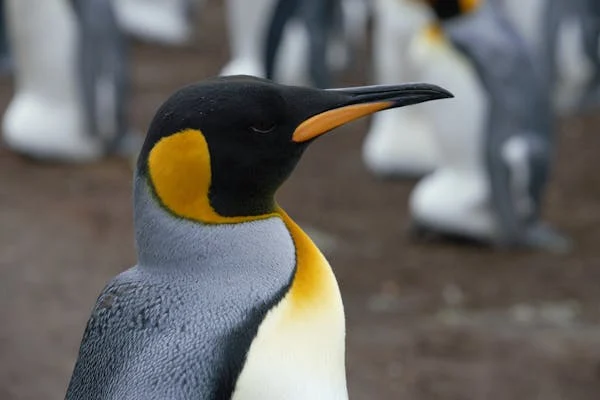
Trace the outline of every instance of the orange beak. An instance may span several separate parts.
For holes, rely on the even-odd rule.
[[[385,85],[358,87],[341,89],[331,89],[322,91],[335,95],[336,106],[311,116],[299,124],[293,133],[292,140],[299,143],[308,141],[347,123],[382,110],[401,107],[438,99],[450,98],[454,97],[450,92],[438,86],[427,84],[407,84],[403,85]],[[340,105],[340,95],[346,98]]]

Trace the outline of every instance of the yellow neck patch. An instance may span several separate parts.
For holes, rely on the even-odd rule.
[[[203,134],[198,130],[188,129],[163,138],[154,145],[148,157],[148,169],[151,182],[156,193],[162,204],[175,214],[181,217],[209,224],[218,224],[237,223],[268,218],[277,215],[276,213],[254,216],[225,217],[218,214],[211,205],[208,197],[211,184],[211,166],[209,150]]]
[[[481,0],[459,0],[459,6],[462,13],[465,14],[469,13],[473,11],[479,7],[481,3]]]
[[[296,271],[292,285],[287,295],[286,301],[289,306],[289,317],[297,318],[299,312],[306,312],[313,313],[320,309],[338,309],[343,314],[341,299],[337,282],[329,264],[325,257],[309,237],[281,208],[277,211],[291,234],[296,250]]]
[[[439,43],[444,41],[444,34],[440,24],[436,22],[429,23],[424,29],[424,35],[427,40],[435,43]]]

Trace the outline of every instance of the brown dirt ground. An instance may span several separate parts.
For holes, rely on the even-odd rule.
[[[600,116],[588,115],[563,122],[555,177],[547,197],[547,219],[575,238],[578,247],[568,257],[529,252],[505,253],[484,248],[416,242],[407,236],[407,201],[412,182],[380,182],[367,173],[360,160],[360,148],[367,122],[359,122],[313,144],[278,200],[300,223],[324,232],[334,241],[327,253],[338,277],[346,305],[348,325],[347,356],[349,390],[352,399],[487,400],[597,400],[600,396],[600,187],[597,164],[600,153]],[[37,164],[0,149],[0,399],[60,399],[64,395],[84,326],[93,302],[107,280],[134,263],[130,202],[131,172],[126,162],[112,159],[85,166]],[[157,106],[177,87],[216,73],[227,56],[220,3],[212,0],[202,15],[195,44],[182,49],[140,44],[135,45],[133,120],[140,129],[146,127]],[[8,103],[12,90],[9,78],[0,79],[0,108]],[[345,83],[363,83],[364,69],[345,77]]]

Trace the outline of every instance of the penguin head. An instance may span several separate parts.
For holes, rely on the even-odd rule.
[[[431,7],[438,20],[448,20],[474,11],[480,4],[482,0],[424,0]]]
[[[280,85],[267,80],[245,76],[215,78],[185,87],[175,93],[159,108],[151,124],[139,157],[137,167],[138,178],[145,179],[157,199],[167,211],[179,217],[207,223],[225,223],[238,222],[269,216],[277,210],[273,195],[292,171],[309,143],[319,136],[350,121],[378,111],[452,96],[448,91],[433,85],[420,84],[362,87],[326,90]]]

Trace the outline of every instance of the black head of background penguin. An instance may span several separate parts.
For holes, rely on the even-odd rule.
[[[471,12],[477,8],[482,1],[480,0],[424,0],[424,2],[428,4],[439,20],[448,20]]]
[[[451,93],[434,85],[416,84],[359,87],[327,90],[279,85],[268,80],[245,76],[234,76],[209,79],[180,89],[160,107],[153,120],[138,160],[137,173],[139,178],[145,179],[165,208],[177,216],[207,223],[232,222],[272,213],[277,209],[274,199],[275,192],[291,173],[306,147],[315,138],[341,125],[377,111],[433,100],[452,97]]]

